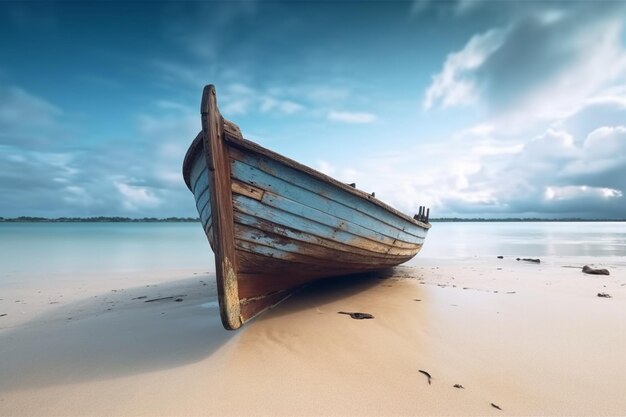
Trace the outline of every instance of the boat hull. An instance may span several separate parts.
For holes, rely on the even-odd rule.
[[[222,320],[226,329],[235,329],[254,316],[282,300],[303,285],[316,279],[382,269],[403,263],[415,256],[421,248],[430,225],[413,219],[394,210],[368,195],[244,139],[235,125],[222,119],[215,101],[209,97],[202,100],[207,114],[214,113],[213,120],[209,116],[188,152],[184,166],[185,179],[196,200],[196,206],[207,238],[215,253]],[[209,86],[204,95],[215,95],[214,89]]]

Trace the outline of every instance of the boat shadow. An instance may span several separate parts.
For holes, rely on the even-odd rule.
[[[2,330],[0,341],[0,392],[115,378],[176,367],[203,360],[216,352],[238,334],[224,330],[221,324],[214,285],[194,278],[161,283],[157,286],[118,290],[60,305],[16,327]],[[150,302],[145,301],[161,297],[166,299]]]
[[[208,285],[195,277],[159,284],[158,292],[144,288],[128,289],[116,294],[117,301],[110,301],[111,293],[62,305],[14,328],[2,330],[0,345],[0,392],[110,379],[174,368],[209,359],[228,343],[233,343],[248,330],[249,324],[237,331],[227,331],[222,327],[214,284]],[[274,320],[317,305],[353,295],[380,284],[383,279],[394,277],[394,268],[381,271],[327,279],[311,285],[297,293],[291,300],[277,306],[254,320],[255,326],[268,318]],[[161,301],[146,303],[147,299],[184,294],[183,301],[177,302],[171,297]],[[207,289],[213,292],[207,297]]]
[[[386,285],[386,281],[400,275],[398,268],[391,267],[382,270],[327,278],[310,284],[300,289],[289,298],[253,320],[254,323],[261,323],[267,320],[273,320],[278,319],[283,316],[291,315],[303,310],[314,309],[333,303],[338,300],[343,299],[347,299],[359,293],[370,290],[377,286]]]

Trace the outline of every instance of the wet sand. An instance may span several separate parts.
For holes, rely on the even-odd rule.
[[[418,259],[413,266],[354,279],[338,279],[310,287],[233,333],[221,329],[213,276],[203,271],[163,271],[159,274],[133,273],[104,276],[88,275],[31,287],[5,285],[0,293],[0,415],[500,415],[625,415],[624,377],[626,370],[626,266],[620,257],[594,261],[596,266],[610,269],[611,276],[586,275],[579,270],[589,260],[543,259],[541,265],[504,259],[475,258],[457,261]],[[374,319],[355,320],[339,311],[371,313]],[[609,293],[613,298],[598,298],[597,293]]]

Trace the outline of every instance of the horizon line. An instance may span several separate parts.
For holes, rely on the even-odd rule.
[[[0,223],[48,223],[97,222],[143,222],[147,223],[164,222],[198,222],[201,220],[196,217],[178,217],[174,216],[166,217],[139,217],[135,218],[120,216],[103,216],[71,217],[67,216],[55,217],[25,216],[12,217],[7,218],[0,216]],[[473,217],[469,218],[455,217],[443,217],[439,218],[431,218],[429,222],[626,222],[626,219],[596,218],[581,218],[575,217],[553,218],[523,217],[493,218]]]

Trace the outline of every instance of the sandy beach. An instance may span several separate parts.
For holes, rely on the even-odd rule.
[[[624,388],[626,332],[626,266],[613,258],[597,265],[611,269],[611,276],[586,275],[569,259],[543,259],[540,265],[505,259],[474,259],[454,263],[424,260],[389,272],[352,279],[337,279],[308,288],[234,333],[223,330],[219,318],[213,277],[206,272],[187,270],[95,276],[74,277],[62,286],[3,290],[0,304],[0,365],[0,415],[553,415],[626,415]],[[356,320],[338,311],[371,313],[375,319]],[[613,298],[599,298],[598,292],[609,293]]]

